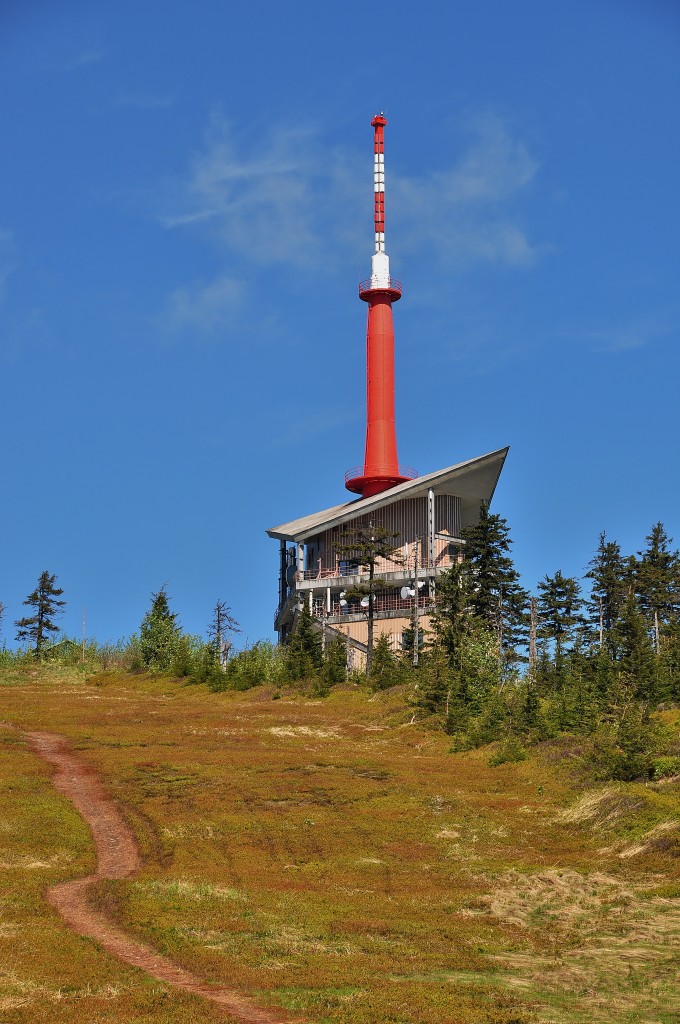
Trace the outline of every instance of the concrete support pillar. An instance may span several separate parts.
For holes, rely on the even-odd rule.
[[[435,497],[433,489],[429,488],[427,496],[427,549],[428,569],[429,597],[434,597],[434,567],[436,555],[436,548],[435,535],[436,531],[435,518]]]
[[[286,578],[287,572],[287,549],[285,540],[280,540],[280,568],[279,591],[279,606],[282,606],[285,602],[287,594],[287,582]]]

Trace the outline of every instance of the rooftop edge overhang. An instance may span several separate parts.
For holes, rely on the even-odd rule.
[[[426,496],[430,489],[437,495],[456,495],[462,500],[462,522],[464,526],[476,520],[480,505],[491,501],[509,449],[506,447],[498,450],[397,485],[373,496],[352,501],[267,529],[267,534],[274,539],[301,543],[321,532],[348,523],[357,518],[391,504],[395,501]]]

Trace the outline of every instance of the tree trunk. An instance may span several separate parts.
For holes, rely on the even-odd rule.
[[[532,596],[530,606],[530,627],[529,650],[529,668],[530,672],[535,673],[537,665],[537,632],[538,606],[536,598]]]
[[[42,655],[43,637],[43,624],[44,612],[43,605],[41,600],[38,607],[36,638],[36,647],[35,654],[37,659],[40,659]]]

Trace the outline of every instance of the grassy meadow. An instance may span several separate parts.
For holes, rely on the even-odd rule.
[[[52,790],[49,767],[30,752],[21,730],[42,729],[67,735],[80,758],[98,771],[139,839],[145,866],[135,879],[100,883],[94,897],[124,927],[197,974],[298,1014],[314,1024],[593,1024],[676,1024],[680,1019],[680,782],[588,784],[569,775],[568,742],[546,742],[522,762],[490,767],[491,747],[452,755],[449,738],[415,722],[398,689],[371,695],[355,685],[337,686],[326,699],[262,688],[216,694],[162,677],[23,666],[0,670],[0,941],[0,1020],[5,1024],[189,1024],[226,1019],[218,1008],[145,977],[66,929],[41,894],[48,885],[91,872],[94,862],[90,832],[68,802]]]

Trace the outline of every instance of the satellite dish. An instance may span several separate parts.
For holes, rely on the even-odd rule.
[[[370,600],[368,596],[364,596],[361,600],[360,604],[362,608],[366,608],[369,606]]]
[[[402,587],[400,592],[402,600],[403,599],[405,599],[413,594],[409,587],[405,586],[403,587]]]
[[[339,595],[341,601],[344,597],[345,599],[346,591],[341,591]]]
[[[341,598],[339,603],[341,607],[346,607],[348,603],[346,599],[342,598]]]

